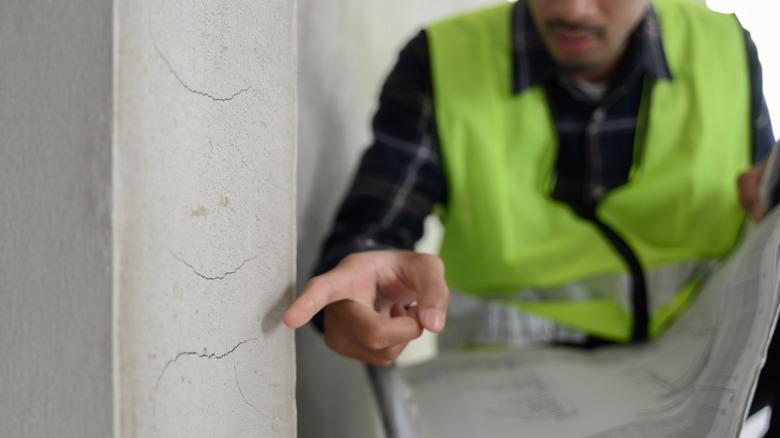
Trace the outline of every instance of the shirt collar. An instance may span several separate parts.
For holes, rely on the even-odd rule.
[[[536,28],[525,0],[518,0],[515,4],[512,16],[512,38],[513,94],[519,94],[536,85],[544,83],[549,79],[557,76],[559,72],[557,66],[547,51]],[[628,47],[635,52],[627,54],[637,61],[641,69],[654,78],[672,80],[672,75],[669,68],[664,48],[657,16],[654,7],[650,5],[643,20],[631,36],[632,40]]]

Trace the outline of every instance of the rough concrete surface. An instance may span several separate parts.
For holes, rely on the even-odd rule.
[[[293,333],[280,324],[281,315],[291,299],[295,275],[295,166],[296,110],[295,3],[287,0],[186,2],[182,0],[118,1],[116,153],[116,224],[119,303],[118,323],[121,421],[121,437],[295,437]]]
[[[0,3],[0,201],[0,437],[25,437],[102,438],[112,434],[111,270],[111,3],[97,0],[50,1],[36,0],[5,0]]]

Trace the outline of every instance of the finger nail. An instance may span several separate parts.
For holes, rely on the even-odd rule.
[[[438,332],[442,330],[444,326],[444,322],[445,316],[443,311],[439,309],[426,309],[421,312],[421,319],[422,325],[426,328],[431,331]]]

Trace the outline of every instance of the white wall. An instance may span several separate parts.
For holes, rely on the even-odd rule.
[[[191,2],[182,0],[124,0],[118,1],[116,157],[116,238],[121,426],[122,437],[294,437],[295,427],[293,334],[279,322],[291,299],[295,274],[295,164],[296,110],[295,3],[288,0]]]
[[[111,351],[111,230],[110,225],[111,53],[111,2],[94,0],[50,1],[38,0],[3,0],[0,4],[0,214],[0,437],[56,437],[101,438],[110,436],[112,428]]]
[[[300,107],[299,212],[299,284],[305,282],[318,255],[323,237],[331,223],[336,207],[343,196],[359,155],[370,141],[369,124],[383,79],[395,61],[398,51],[427,21],[468,7],[496,2],[487,0],[402,0],[391,2],[356,0],[325,2],[317,0],[299,0]],[[298,390],[299,428],[301,437],[341,438],[377,436],[379,428],[374,402],[361,366],[354,362],[343,359],[330,352],[312,328],[298,331]]]
[[[764,92],[776,138],[780,138],[780,58],[776,54],[776,45],[780,35],[780,30],[777,25],[777,3],[757,0],[706,0],[707,5],[711,8],[725,13],[735,13],[743,26],[751,33],[751,37],[756,45],[763,71]]]

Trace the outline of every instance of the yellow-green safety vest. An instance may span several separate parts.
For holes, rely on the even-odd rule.
[[[550,196],[554,185],[558,139],[543,85],[517,94],[512,93],[511,35],[512,4],[506,3],[457,16],[431,25],[428,31],[437,125],[448,191],[448,204],[441,210],[445,229],[441,252],[449,288],[482,297],[498,298],[523,311],[538,314],[559,324],[608,339],[624,342],[657,335],[693,296],[706,265],[727,255],[737,241],[745,217],[739,206],[736,179],[751,164],[750,82],[743,31],[736,19],[685,0],[654,1],[672,80],[646,79],[629,182],[609,192],[598,204],[593,220],[584,219]],[[618,251],[622,241],[628,252]]]

